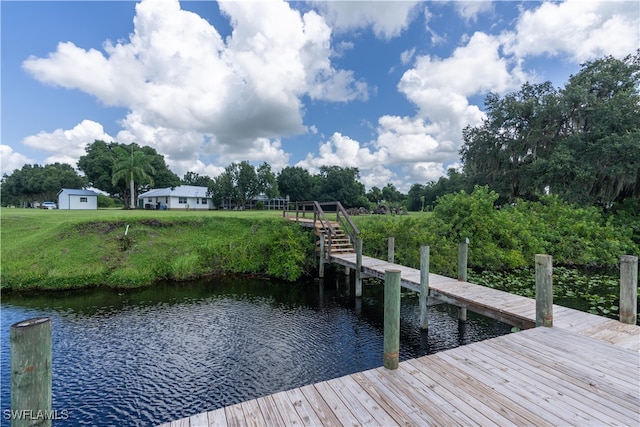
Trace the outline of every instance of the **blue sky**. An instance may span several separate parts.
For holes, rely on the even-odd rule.
[[[484,98],[489,91],[503,94],[520,89],[521,83],[550,81],[560,88],[583,62],[609,55],[622,58],[640,48],[640,4],[636,1],[492,2],[478,1],[404,2],[360,1],[283,2],[279,0],[213,2],[205,1],[142,0],[97,2],[89,1],[1,1],[1,168],[7,174],[27,163],[65,162],[74,166],[87,145],[97,139],[152,146],[164,156],[171,169],[181,177],[189,170],[214,177],[232,162],[248,160],[257,165],[266,161],[277,171],[286,166],[302,166],[315,174],[322,165],[358,167],[366,188],[392,183],[405,192],[412,183],[425,183],[444,175],[448,167],[458,167],[463,127],[482,123]]]

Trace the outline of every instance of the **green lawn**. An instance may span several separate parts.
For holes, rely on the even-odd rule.
[[[292,279],[300,275],[305,266],[307,236],[294,224],[283,219],[281,211],[166,211],[109,209],[92,211],[51,210],[4,208],[0,211],[0,235],[1,289],[24,289],[41,288],[54,289],[104,285],[125,287],[146,285],[161,279],[183,279],[213,272],[268,273]],[[289,256],[292,263],[282,262],[278,271],[276,262],[271,260],[281,252]],[[284,251],[274,250],[273,245],[287,246]],[[293,261],[300,262],[297,272],[292,265]]]

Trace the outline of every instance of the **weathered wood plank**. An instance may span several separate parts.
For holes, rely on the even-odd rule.
[[[538,415],[536,410],[527,407],[511,393],[501,393],[501,387],[492,376],[474,376],[465,369],[461,369],[456,359],[448,360],[437,357],[416,359],[416,364],[421,363],[426,366],[419,368],[428,376],[439,379],[445,387],[455,394],[458,399],[462,396],[478,402],[476,407],[488,417],[493,418],[498,425],[553,425],[558,423],[551,422],[543,417]]]
[[[523,352],[516,348],[509,347],[501,343],[491,342],[486,345],[477,349],[488,356],[497,353],[503,354],[499,362],[517,370],[523,362],[530,369],[522,370],[523,374],[529,378],[529,382],[541,382],[543,387],[553,386],[551,391],[560,392],[580,402],[586,402],[585,405],[578,405],[586,412],[594,411],[605,416],[601,420],[608,423],[612,420],[617,420],[623,424],[632,425],[638,417],[638,406],[632,402],[620,398],[617,394],[613,395],[597,386],[592,380],[586,382],[563,369],[555,364],[543,363],[536,357]],[[602,373],[595,373],[591,378],[595,378]],[[486,352],[491,348],[494,352]],[[581,363],[578,359],[573,363]],[[514,360],[521,362],[517,365]]]
[[[536,357],[529,359],[523,356],[517,359],[512,358],[508,350],[502,351],[499,345],[492,347],[487,345],[475,347],[476,356],[485,363],[501,370],[505,368],[504,375],[510,375],[511,379],[519,384],[525,389],[533,389],[546,396],[548,401],[553,402],[560,407],[563,414],[577,413],[589,418],[593,424],[602,424],[614,422],[628,424],[632,421],[633,417],[630,413],[622,414],[619,410],[626,412],[624,407],[613,405],[617,410],[612,410],[599,402],[598,396],[594,395],[593,390],[588,389],[588,384],[576,385],[566,378],[563,382],[560,377],[548,373],[553,370],[549,364],[542,362]],[[501,357],[496,357],[497,353]],[[580,363],[576,359],[575,363]]]
[[[361,372],[350,375],[362,388],[385,412],[391,416],[398,425],[410,427],[415,427],[421,425],[420,423],[416,423],[402,408],[397,406],[387,399],[385,395],[380,392],[374,385],[375,384],[364,375],[364,372]]]
[[[296,388],[285,392],[290,401],[304,425],[309,426],[317,426],[322,424],[322,422],[314,410],[313,405],[308,402],[306,396],[301,392],[299,388]]]
[[[291,426],[301,426],[305,425],[291,402],[288,398],[285,392],[280,392],[267,397],[270,397],[274,402],[282,419],[283,419],[284,425]]]
[[[250,426],[257,427],[266,425],[266,423],[259,405],[256,399],[254,399],[241,403],[244,415],[244,426]]]
[[[244,425],[244,412],[242,408],[241,404],[235,404],[225,408],[225,415],[227,422],[228,427],[240,427]]]
[[[315,389],[322,397],[330,409],[343,425],[350,426],[358,425],[359,421],[356,416],[352,413],[347,405],[329,384],[327,381],[314,384]]]
[[[262,413],[264,419],[267,426],[273,426],[284,425],[284,421],[280,414],[278,409],[274,401],[270,396],[266,396],[257,400]]]
[[[395,372],[389,372],[383,368],[363,372],[362,375],[368,379],[382,396],[384,396],[389,403],[399,408],[418,425],[463,425],[436,407],[431,407],[427,410],[422,404],[417,402],[419,399],[416,395],[415,391],[411,390],[406,383],[399,379]]]
[[[320,421],[321,425],[326,426],[338,426],[342,425],[341,421],[336,416],[322,396],[313,385],[311,385],[300,388],[301,393],[304,395],[309,403],[313,408]]]
[[[200,413],[189,417],[189,423],[190,427],[208,427],[209,423],[208,420],[207,413]]]
[[[219,408],[219,409],[207,412],[208,427],[226,427],[227,425],[226,417],[224,408]]]
[[[403,363],[412,368],[411,374],[421,381],[448,402],[455,407],[471,420],[470,424],[483,425],[509,425],[515,422],[503,416],[498,410],[503,408],[495,399],[490,400],[496,405],[496,409],[489,408],[484,402],[475,396],[479,395],[491,399],[492,393],[498,395],[489,388],[483,389],[483,385],[479,383],[473,384],[454,375],[448,369],[441,372],[440,366],[435,366],[413,359]]]
[[[385,411],[380,409],[375,403],[357,383],[348,377],[344,377],[328,381],[328,383],[341,398],[345,402],[348,404],[350,410],[358,420],[358,425],[363,426],[374,426],[387,425],[391,426],[396,424],[392,418],[388,416]]]

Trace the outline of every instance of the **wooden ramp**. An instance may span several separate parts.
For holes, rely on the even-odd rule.
[[[379,368],[263,397],[168,423],[162,426],[436,426],[472,425],[566,426],[640,425],[640,355],[634,351],[555,327],[551,328],[536,328],[464,346],[400,363],[398,370]]]

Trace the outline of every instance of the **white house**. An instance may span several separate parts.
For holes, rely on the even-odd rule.
[[[138,207],[148,209],[185,210],[205,210],[214,209],[213,201],[207,193],[208,187],[182,185],[182,186],[154,189],[138,195]]]
[[[98,194],[95,192],[90,190],[76,189],[68,189],[62,188],[58,194],[58,209],[65,210],[97,210],[98,206]]]

